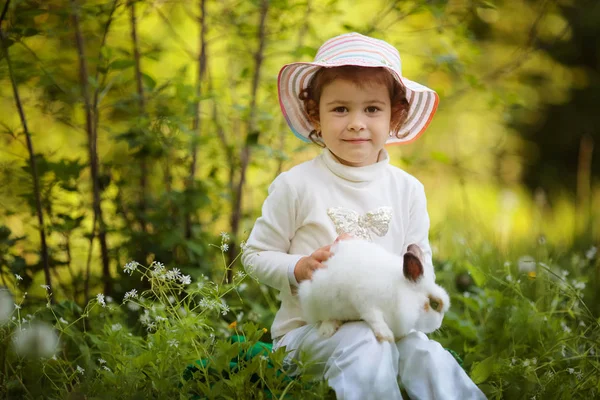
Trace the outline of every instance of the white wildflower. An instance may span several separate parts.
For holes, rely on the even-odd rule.
[[[584,321],[580,321],[579,324],[580,327],[585,327],[587,326]]]
[[[507,275],[505,279],[506,279],[507,282],[513,282],[514,279],[513,278],[510,274],[508,275]]]
[[[242,252],[246,251],[248,246],[247,243],[248,242],[242,241],[240,244],[240,248],[242,251]],[[431,250],[435,253],[437,252],[435,251]]]
[[[581,380],[583,377],[583,373],[581,371],[577,371],[579,372],[575,373],[575,377],[576,375],[577,380]]]
[[[48,291],[50,290],[50,286],[48,285],[43,285],[45,284],[39,286],[41,287]]]
[[[148,310],[146,309],[142,315],[140,315],[139,320],[143,325],[146,325],[150,323],[151,319],[150,315]]]
[[[175,340],[176,339],[172,339],[167,342],[168,343],[170,347],[175,347],[177,348],[179,344],[179,341]]]
[[[229,305],[224,304],[223,306],[222,304],[222,309],[221,313],[222,315],[226,315],[230,310],[231,309],[227,306]]]
[[[567,277],[569,275],[569,271],[565,270],[561,270],[561,275],[563,279]]]
[[[105,297],[104,294],[100,293],[96,295],[97,301],[102,307],[106,307]]]
[[[68,323],[69,322],[62,317],[60,317],[59,320],[60,323],[67,325]]]
[[[511,262],[509,261],[505,261],[504,263],[504,267],[509,267],[511,266]]]
[[[588,260],[591,260],[596,256],[597,252],[597,248],[596,246],[592,246],[589,250],[587,250],[585,255]]]
[[[528,255],[527,255],[520,257],[518,261],[518,266],[519,272],[523,273],[527,273],[532,272],[536,270],[536,262],[534,258]]]
[[[538,360],[536,359],[538,358],[533,358],[531,361],[533,365],[537,365]]]
[[[140,266],[140,264],[139,263],[135,261],[131,261],[125,265],[123,269],[125,273],[127,273],[130,275],[137,270],[138,266]]]
[[[463,295],[465,298],[469,298],[471,297],[471,293],[467,291],[465,291],[464,293],[463,291]]]
[[[575,370],[572,368],[567,368],[567,372],[570,374],[573,374]]]
[[[100,358],[99,357],[98,362],[101,364],[106,364],[106,361],[104,359]]]
[[[147,331],[155,330],[156,328],[156,324],[155,322],[152,322],[148,323],[146,327]]]
[[[582,281],[574,280],[572,282],[574,288],[580,290],[581,290],[585,289],[586,285],[586,283]]]
[[[123,301],[126,301],[133,298],[137,298],[138,296],[137,290],[135,289],[133,289],[128,292],[125,293]]]
[[[261,355],[259,356],[261,360],[266,361],[270,360],[269,359],[268,357],[264,355]]]
[[[222,241],[226,242],[229,241],[230,238],[228,233],[224,232],[221,232],[220,234]]]
[[[243,271],[239,271],[235,274],[235,278],[240,279],[240,280],[243,279],[246,275]]]
[[[191,284],[191,276],[189,275],[182,275],[179,277],[180,283],[184,285],[188,285]]]
[[[160,316],[156,316],[155,319],[155,321],[160,322],[168,321],[167,320],[167,318]]]
[[[200,300],[199,304],[201,307],[202,308],[212,308],[211,305],[210,301],[205,298],[204,298]]]
[[[23,279],[19,274],[15,274],[15,277],[17,281],[22,281]]]
[[[530,360],[526,359],[525,361],[524,359],[523,366],[524,366],[526,367],[530,365]]]
[[[107,366],[103,366],[102,368],[107,371],[110,372],[111,372],[110,368]]]
[[[20,310],[21,308],[22,307],[18,304],[14,303],[14,306],[15,310]]]
[[[226,244],[222,244],[221,248],[222,252],[227,252],[229,248],[229,245],[225,243]]]
[[[115,332],[117,332],[121,330],[122,329],[122,325],[120,323],[116,323],[111,326],[111,330]]]
[[[59,345],[59,338],[54,329],[47,324],[40,322],[31,324],[28,328],[17,330],[14,339],[14,343],[15,351],[20,354],[25,356],[49,358],[55,354]]]
[[[569,333],[571,333],[571,327],[570,329],[564,321],[561,321],[560,325],[564,332]]]
[[[248,287],[247,283],[243,283],[239,285],[238,291],[242,292],[243,291]]]
[[[130,302],[127,303],[127,308],[132,311],[138,311],[140,308],[139,304],[130,301]]]
[[[156,277],[161,278],[165,269],[165,265],[160,262],[154,261],[151,265],[152,268],[153,266],[153,270],[151,272],[152,275]]]
[[[77,364],[76,372],[77,372],[82,375],[84,374],[85,370],[81,367],[78,365]]]
[[[171,280],[173,281],[178,279],[179,275],[178,270],[176,269],[172,270],[170,270],[165,273],[165,277],[167,280]]]

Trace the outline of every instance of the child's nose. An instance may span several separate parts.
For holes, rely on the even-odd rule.
[[[361,115],[357,113],[351,115],[350,120],[348,126],[348,130],[353,131],[359,131],[363,129],[365,129],[365,124]]]

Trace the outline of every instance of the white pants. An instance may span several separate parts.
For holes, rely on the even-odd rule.
[[[353,400],[382,399],[387,400],[402,399],[397,379],[399,377],[410,398],[414,400],[443,399],[477,400],[486,398],[482,391],[473,383],[451,354],[438,343],[428,339],[424,333],[414,331],[394,344],[387,342],[378,342],[369,326],[361,321],[344,323],[331,338],[322,338],[314,325],[308,325],[292,330],[274,343],[273,350],[285,346],[289,353],[286,360],[300,359],[309,363],[305,373],[322,377],[326,379],[335,392],[338,400]],[[290,368],[289,373],[296,374],[301,372]]]

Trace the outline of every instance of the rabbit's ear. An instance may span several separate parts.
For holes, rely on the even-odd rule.
[[[409,281],[416,282],[423,276],[423,266],[421,260],[418,256],[411,252],[407,252],[404,256],[404,264],[403,269],[404,275]]]

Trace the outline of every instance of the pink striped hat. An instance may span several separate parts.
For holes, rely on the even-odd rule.
[[[309,142],[309,134],[314,128],[309,119],[299,95],[307,86],[315,73],[322,67],[328,68],[349,65],[367,67],[385,67],[397,81],[404,85],[410,107],[406,121],[400,130],[400,138],[397,138],[394,131],[385,144],[403,144],[413,141],[425,131],[437,109],[439,98],[435,91],[403,77],[401,71],[401,59],[397,49],[384,41],[372,38],[356,33],[348,33],[330,39],[321,46],[316,54],[314,62],[299,62],[285,65],[279,72],[278,81],[278,93],[282,112],[289,126],[295,135],[304,141]]]

